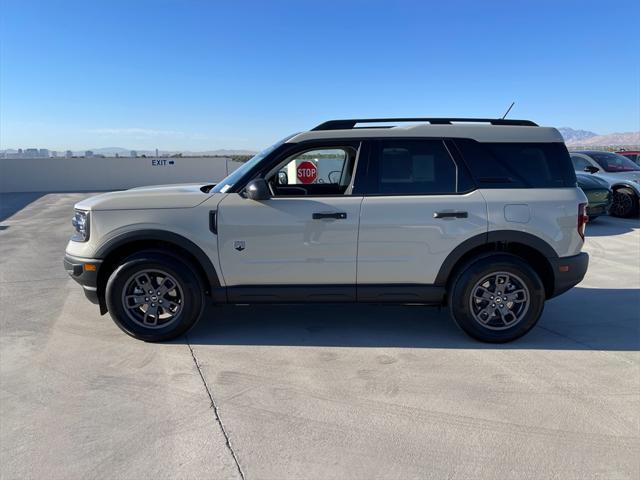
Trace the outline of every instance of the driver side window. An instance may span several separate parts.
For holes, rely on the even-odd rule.
[[[571,159],[572,161],[574,166],[574,170],[579,171],[584,171],[585,168],[592,165],[587,161],[587,160],[581,157],[572,154]]]
[[[356,150],[352,147],[322,147],[297,153],[287,158],[284,162],[280,164],[276,171],[268,180],[275,196],[326,195],[344,195],[350,183],[355,162]]]

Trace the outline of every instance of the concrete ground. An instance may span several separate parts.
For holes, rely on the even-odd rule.
[[[541,323],[526,337],[509,345],[487,346],[467,338],[449,321],[446,311],[421,307],[375,306],[324,306],[214,307],[188,337],[168,344],[145,344],[127,336],[85,300],[80,288],[64,272],[61,259],[70,230],[71,206],[87,194],[1,195],[0,232],[0,475],[2,479],[177,478],[315,479],[336,478],[640,478],[640,221],[603,218],[588,226],[586,249],[591,255],[591,268],[582,285],[547,304]]]

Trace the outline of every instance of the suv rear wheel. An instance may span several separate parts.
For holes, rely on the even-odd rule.
[[[187,263],[160,252],[140,252],[126,259],[113,271],[108,280],[106,288],[106,300],[109,311],[116,324],[126,333],[138,339],[151,342],[168,340],[182,335],[194,325],[203,313],[205,303],[202,283],[192,267]]]
[[[484,342],[499,343],[512,341],[527,333],[537,322],[542,314],[545,298],[544,286],[536,272],[525,262],[518,257],[507,254],[498,254],[481,258],[472,262],[462,269],[453,281],[449,297],[449,306],[452,317],[458,326],[470,336]]]

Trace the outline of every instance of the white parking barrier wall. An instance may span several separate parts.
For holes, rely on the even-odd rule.
[[[60,158],[22,158],[0,159],[0,192],[53,192],[118,190],[141,186],[180,183],[209,182],[214,183],[219,181],[242,164],[229,158],[221,157],[186,157],[174,158],[110,157],[102,158],[98,157]]]

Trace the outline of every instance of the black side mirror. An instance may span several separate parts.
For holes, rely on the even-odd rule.
[[[585,171],[589,173],[593,174],[599,171],[600,169],[594,166],[589,165],[585,167],[584,170]]]
[[[247,198],[257,201],[267,200],[267,199],[271,198],[271,193],[268,185],[265,179],[261,178],[252,180],[248,183],[245,189],[246,194]]]

